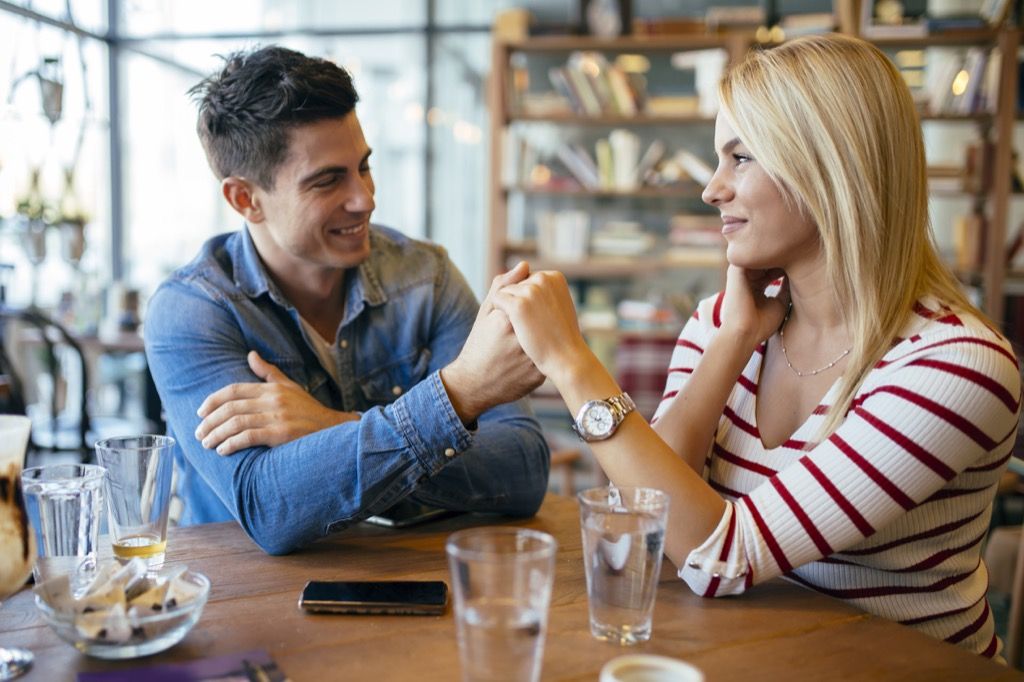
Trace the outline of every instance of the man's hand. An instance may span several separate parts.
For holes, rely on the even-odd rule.
[[[511,270],[495,278],[479,311],[473,327],[458,357],[442,370],[440,375],[455,410],[464,424],[471,424],[485,411],[500,404],[518,400],[541,384],[544,378],[520,347],[507,316],[493,306],[492,299],[500,288],[522,281],[530,274],[527,263],[520,263]]]
[[[494,293],[494,305],[507,314],[520,345],[541,371],[561,388],[563,375],[572,375],[581,362],[588,362],[593,359],[580,330],[577,314],[565,276],[559,271],[539,271],[518,283]]]
[[[229,455],[244,449],[257,446],[276,446],[341,423],[360,419],[357,414],[332,410],[324,406],[272,364],[265,361],[253,350],[247,357],[250,368],[265,383],[238,383],[227,386],[208,396],[197,412],[203,420],[194,434],[205,448],[217,450],[218,454]]]

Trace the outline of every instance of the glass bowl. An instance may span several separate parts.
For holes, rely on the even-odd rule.
[[[185,604],[163,612],[139,617],[132,621],[134,626],[129,640],[116,642],[87,636],[76,627],[75,614],[55,610],[38,595],[35,596],[36,605],[47,623],[52,627],[59,637],[86,655],[106,659],[129,659],[153,654],[169,648],[182,640],[199,619],[209,594],[210,582],[203,574],[187,571],[178,578],[199,589],[197,596]]]

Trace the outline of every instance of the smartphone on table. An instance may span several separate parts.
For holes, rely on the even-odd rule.
[[[462,513],[455,511],[430,506],[406,499],[400,501],[385,511],[377,515],[371,516],[365,520],[369,523],[390,528],[404,528],[437,519],[445,518]]]
[[[306,611],[316,613],[362,614],[439,615],[445,613],[449,589],[444,581],[309,581],[303,589],[298,606]]]

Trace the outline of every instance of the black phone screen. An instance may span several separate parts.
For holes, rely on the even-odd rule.
[[[304,609],[309,611],[335,613],[398,614],[443,614],[447,601],[447,585],[441,581],[311,581],[304,588],[299,604]]]

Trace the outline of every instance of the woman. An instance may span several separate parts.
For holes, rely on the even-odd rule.
[[[650,427],[633,411],[620,399],[587,408],[576,426],[591,442],[601,466],[614,484],[663,488],[672,498],[665,551],[693,590],[706,596],[734,594],[783,574],[802,584],[991,658],[999,653],[986,597],[987,573],[979,558],[995,488],[1011,452],[1020,406],[1020,375],[1011,347],[968,302],[937,254],[928,228],[925,157],[915,107],[898,71],[880,51],[859,39],[820,35],[752,53],[723,78],[715,138],[719,166],[702,197],[721,211],[729,265],[725,292],[702,302],[680,336],[668,374],[665,397]],[[557,387],[574,415],[589,401],[620,395],[619,387],[584,344],[563,275],[543,271],[492,296],[493,305],[507,314],[523,348]]]

